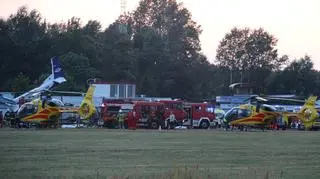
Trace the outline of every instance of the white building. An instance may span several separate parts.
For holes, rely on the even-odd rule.
[[[105,83],[101,82],[99,83],[95,83],[93,84],[96,88],[93,96],[96,97],[115,98],[132,98],[136,97],[136,85],[131,83]]]

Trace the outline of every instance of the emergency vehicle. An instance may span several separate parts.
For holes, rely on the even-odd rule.
[[[103,119],[104,123],[104,127],[109,127],[114,128],[117,124],[117,116],[120,110],[121,109],[124,113],[128,112],[133,109],[133,105],[134,105],[132,101],[123,99],[103,99],[101,107],[101,118]]]
[[[184,103],[184,110],[186,111],[187,115],[186,119],[182,121],[182,125],[184,126],[195,127],[205,129],[209,128],[209,127],[214,125],[215,121],[215,115],[213,107],[209,104],[207,103]]]
[[[209,126],[214,124],[215,117],[214,110],[209,104],[205,103],[186,103],[181,100],[170,100],[148,101],[140,101],[117,99],[104,99],[101,108],[101,116],[104,121],[104,126],[111,127],[115,126],[117,123],[117,115],[120,109],[129,112],[131,109],[134,113],[134,119],[136,122],[138,128],[142,128],[157,129],[160,125],[164,128],[167,127],[165,121],[168,121],[170,116],[171,112],[175,115],[176,120],[175,125],[181,125],[191,127],[195,127],[207,129]],[[127,122],[125,118],[125,124]]]
[[[135,112],[135,119],[137,122],[137,127],[143,127],[147,128],[156,129],[161,125],[163,128],[164,126],[164,122],[165,116],[164,118],[165,109],[164,104],[160,102],[137,101],[136,101],[134,103],[133,110],[134,114]]]

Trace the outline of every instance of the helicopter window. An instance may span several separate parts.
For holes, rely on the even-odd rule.
[[[268,106],[264,106],[261,108],[265,111],[274,111],[276,110]]]
[[[224,113],[220,112],[216,112],[218,113],[215,113],[216,118],[221,119],[224,117]]]
[[[37,108],[36,106],[32,104],[29,104],[25,103],[27,104],[22,105],[18,112],[20,114],[27,114],[25,115],[33,114],[37,112]]]
[[[52,99],[52,100],[47,101],[47,103],[49,106],[56,107],[60,107],[65,105],[61,102],[61,101],[56,99]]]
[[[251,115],[251,111],[246,109],[239,109],[238,112],[238,117],[240,118],[249,117]]]
[[[57,104],[51,101],[49,101],[48,104],[49,106],[56,107],[57,105]]]
[[[231,121],[236,119],[238,115],[238,108],[233,108],[235,109],[232,109],[225,114],[225,118],[227,121]]]

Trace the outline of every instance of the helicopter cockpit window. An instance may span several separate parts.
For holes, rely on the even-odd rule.
[[[238,113],[238,108],[234,108],[232,109],[225,114],[225,118],[227,121],[231,121],[237,119]]]
[[[223,118],[225,114],[221,112],[215,112],[215,115],[217,119],[223,119]]]
[[[37,108],[36,105],[25,103],[27,104],[22,105],[18,111],[19,114],[23,114],[27,115],[34,114],[37,112]]]
[[[48,101],[47,100],[47,104],[50,106],[55,107],[60,107],[65,105],[59,100],[53,99]]]
[[[238,118],[250,117],[249,116],[251,115],[251,111],[247,109],[239,109],[238,112]]]
[[[270,111],[271,112],[276,110],[277,109],[270,106],[262,106],[262,110],[266,111]]]

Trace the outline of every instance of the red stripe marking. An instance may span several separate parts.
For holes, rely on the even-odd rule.
[[[45,114],[49,114],[51,112],[47,109],[45,109],[41,111],[38,113]]]
[[[255,115],[252,117],[257,117],[264,118],[265,116],[265,114],[261,113],[259,113]]]
[[[240,122],[249,122],[253,121],[258,122],[262,122],[263,120],[263,118],[259,117],[252,117],[245,119]]]
[[[60,110],[56,108],[50,108],[50,110],[54,112],[58,112]]]
[[[49,115],[43,114],[36,114],[38,115],[34,115],[27,118],[25,119],[30,119],[43,118],[47,119]]]

